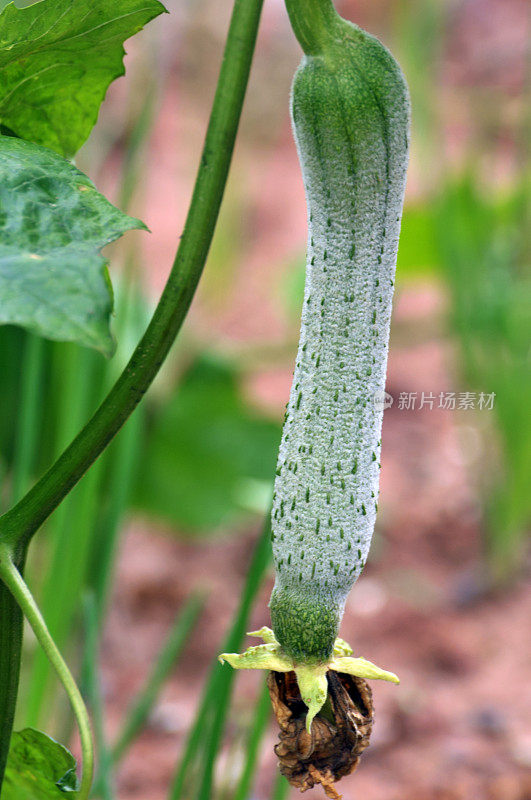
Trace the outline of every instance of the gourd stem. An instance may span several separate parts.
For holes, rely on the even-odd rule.
[[[284,0],[293,30],[305,54],[310,55],[316,55],[320,53],[327,42],[333,38],[337,23],[341,18],[336,11],[332,0]]]
[[[88,713],[80,692],[69,669],[56,646],[39,609],[27,585],[12,560],[8,548],[2,547],[0,551],[0,577],[13,596],[33,630],[37,639],[55,670],[69,698],[78,724],[82,754],[82,775],[80,788],[77,796],[78,800],[88,800],[92,783],[94,768],[94,749],[90,724]]]
[[[99,456],[136,407],[156,375],[179,331],[189,308],[207,257],[224,191],[248,80],[263,0],[235,0],[234,7],[211,115],[197,177],[185,226],[169,278],[148,328],[119,379],[87,424],[47,472],[25,496],[0,519],[0,541],[11,548],[16,560],[34,534]]]

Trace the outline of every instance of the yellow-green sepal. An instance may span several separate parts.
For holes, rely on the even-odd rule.
[[[376,665],[362,657],[346,657],[342,656],[336,657],[334,656],[328,665],[330,669],[364,679],[378,679],[392,682],[396,684],[400,683],[398,676],[391,672],[382,669]]]
[[[293,671],[293,663],[282,652],[281,648],[272,631],[268,627],[264,627],[257,631],[248,633],[249,636],[254,636],[262,638],[265,642],[263,645],[251,646],[242,654],[232,653],[223,653],[218,656],[218,659],[221,663],[226,662],[236,669],[263,669],[281,672]]]
[[[328,692],[328,685],[326,674],[328,669],[327,665],[314,665],[310,666],[301,666],[294,668],[300,693],[303,701],[308,708],[308,712],[306,716],[306,729],[310,733],[312,720],[319,712],[326,701]]]
[[[274,646],[265,644],[248,648],[243,654],[229,653],[224,653],[217,657],[221,663],[226,662],[236,669],[262,669],[280,672],[287,672],[293,669],[291,662],[284,658],[276,652]]]
[[[278,642],[272,629],[266,626],[264,626],[256,631],[248,632],[246,636],[261,638],[265,644],[273,644],[278,645]]]

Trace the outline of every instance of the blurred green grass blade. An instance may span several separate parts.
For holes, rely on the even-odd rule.
[[[197,795],[198,800],[206,800],[211,798],[213,793],[214,770],[219,751],[223,740],[223,732],[229,715],[231,692],[235,676],[232,669],[221,672],[218,684],[218,689],[215,696],[216,699],[211,726],[204,732],[205,740],[205,747],[203,753],[199,791]]]
[[[133,413],[103,457],[105,462],[106,503],[93,533],[93,548],[91,572],[89,582],[95,592],[100,624],[104,616],[111,584],[120,524],[128,507],[136,475],[147,410],[141,404]],[[124,263],[122,280],[115,289],[117,352],[112,362],[108,363],[105,375],[105,389],[109,390],[149,322],[147,304],[139,292],[137,249],[128,242]],[[146,58],[149,75],[147,87],[143,86],[140,107],[126,133],[118,194],[118,205],[122,210],[128,208],[142,180],[147,164],[144,154],[156,119],[158,93],[153,58]]]
[[[219,680],[219,674],[215,666],[211,672],[203,693],[202,699],[191,728],[188,734],[182,756],[171,786],[168,800],[182,800],[187,778],[197,763],[199,750],[208,725],[211,721],[212,704],[217,696]]]
[[[141,178],[146,165],[146,160],[143,156],[155,122],[158,105],[158,97],[157,86],[156,82],[151,82],[145,91],[144,99],[129,131],[123,156],[118,206],[124,211],[129,208],[138,187],[141,183]]]
[[[221,744],[229,710],[231,694],[236,672],[231,668],[226,668],[217,662],[214,669],[218,671],[219,677],[218,689],[215,696],[213,725],[207,734],[206,743],[202,765],[202,776],[198,796],[199,800],[209,800],[212,794],[214,771],[215,764]],[[267,523],[255,550],[246,582],[240,600],[240,605],[233,623],[232,628],[224,648],[224,652],[233,652],[238,651],[246,631],[249,614],[255,597],[260,587],[271,556],[270,533],[270,521],[268,516]]]
[[[230,696],[234,671],[216,661],[212,668],[193,724],[189,732],[182,756],[169,793],[169,800],[182,800],[186,782],[189,773],[195,764],[200,746],[207,732],[209,716],[214,712],[214,725],[216,729],[211,731],[206,744],[204,756],[207,761],[201,761],[201,770],[212,772],[227,712],[227,703],[226,698]],[[265,525],[255,548],[245,583],[240,598],[240,602],[227,635],[220,651],[231,652],[239,650],[247,629],[248,621],[254,600],[260,588],[271,558],[270,531],[270,516],[268,513]],[[215,715],[215,711],[220,704],[223,708],[223,716]]]
[[[446,185],[437,205],[437,242],[442,270],[450,290],[451,302],[451,322],[459,338],[462,372],[471,390],[495,394],[494,407],[489,418],[490,425],[498,430],[500,447],[490,460],[491,466],[482,480],[484,529],[486,557],[491,577],[496,583],[504,583],[520,568],[531,510],[531,497],[526,486],[531,465],[531,419],[524,399],[531,393],[531,374],[528,344],[531,337],[531,281],[526,263],[525,199],[528,189],[524,182],[505,197],[485,195],[477,172],[470,167],[464,175]]]
[[[91,470],[54,514],[48,527],[50,547],[50,559],[41,594],[41,608],[52,635],[60,648],[64,649],[73,620],[79,608],[79,600],[87,568],[90,549],[89,529],[98,506],[98,487],[101,476],[102,464],[101,460]],[[58,452],[86,419],[90,405],[98,386],[100,357],[91,351],[72,345],[55,345],[54,383],[58,391],[56,440],[55,447]],[[51,673],[47,660],[40,649],[35,654],[30,676],[25,722],[32,727],[38,727],[47,698]]]
[[[57,531],[56,545],[44,588],[42,605],[45,610],[45,618],[56,642],[60,642],[63,649],[67,646],[74,621],[79,611],[79,600],[84,584],[89,562],[92,524],[97,511],[100,481],[102,476],[101,464],[97,464],[84,478],[73,494],[68,498],[64,516]],[[36,655],[34,669],[30,685],[28,715],[37,724],[46,710],[47,695],[51,673],[46,662]]]
[[[27,333],[20,328],[6,325],[0,327],[0,374],[2,381],[2,388],[0,422],[0,457],[2,477],[2,482],[11,471],[14,456],[16,432],[16,426],[14,422],[19,411],[19,400],[21,392],[21,381],[20,366],[24,357],[24,352]],[[2,491],[0,495],[0,511],[10,502],[10,486],[8,490],[7,484],[2,486]]]
[[[426,205],[408,204],[404,210],[399,249],[397,260],[397,280],[433,274],[434,268],[438,265],[439,257],[436,240],[434,213],[433,208]]]
[[[99,673],[99,625],[97,605],[94,594],[90,593],[85,596],[83,604],[83,613],[85,625],[85,631],[84,654],[82,676],[82,685],[91,712],[96,750],[96,778],[92,794],[105,800],[115,800],[115,795],[113,783],[112,761],[111,752],[106,739],[104,727],[104,706],[100,688],[101,684]]]
[[[247,734],[247,742],[245,762],[240,778],[232,800],[248,800],[251,789],[259,755],[260,747],[263,737],[266,731],[271,712],[271,702],[267,682],[263,681],[261,690],[257,701],[254,715],[250,729]]]
[[[96,595],[100,625],[104,619],[113,577],[115,560],[122,519],[127,509],[132,484],[137,467],[137,462],[142,435],[144,416],[141,406],[131,416],[110,447],[104,463],[106,492],[107,496],[105,506],[93,527],[91,555],[88,583]]]
[[[68,597],[78,596],[86,579],[95,593],[100,619],[104,613],[111,581],[119,527],[128,503],[136,468],[144,424],[145,410],[140,407],[132,416],[111,447],[58,510],[50,522],[51,546],[51,565],[44,582],[43,592],[47,600],[49,625],[56,628],[56,634],[67,643],[78,600],[68,603],[68,611],[64,616],[59,614],[59,603],[54,600],[56,580],[59,592]],[[118,348],[113,360],[109,362],[98,361],[72,347],[55,346],[55,378],[46,393],[47,399],[43,406],[54,408],[54,422],[57,427],[53,450],[60,452],[80,428],[90,410],[90,398],[96,400],[106,387],[111,385],[119,366],[145,328],[146,318],[144,303],[140,314],[138,307],[140,302],[132,270],[125,268],[129,278],[126,285],[118,285],[116,292],[116,317],[115,328],[118,339]],[[122,190],[134,192],[134,181],[140,179],[139,162],[143,145],[151,130],[153,108],[133,128],[130,134],[134,141],[122,175]],[[47,663],[37,655],[30,679],[27,715],[31,724],[36,724],[48,691],[49,669]],[[47,465],[50,453],[43,460]]]
[[[145,422],[145,409],[141,404],[135,410],[102,457],[104,465],[104,478],[100,500],[101,511],[94,523],[92,534],[91,563],[88,584],[95,593],[100,624],[104,618],[112,579],[117,545],[122,521],[130,502],[132,488],[137,472]],[[145,303],[137,291],[136,281],[132,274],[127,282],[118,285],[116,305],[117,309],[118,346],[115,358],[117,364],[107,363],[104,377],[104,390],[111,386],[117,370],[126,362],[131,350],[145,327],[147,311]]]
[[[411,96],[412,118],[412,141],[423,168],[423,184],[432,183],[436,185],[440,169],[444,168],[444,160],[440,158],[441,148],[441,113],[438,92],[449,12],[448,5],[437,0],[410,0],[409,2],[393,4],[390,10],[394,20],[394,34],[399,61],[407,78]]]
[[[271,795],[271,800],[286,800],[290,792],[290,785],[286,778],[278,770],[276,777],[273,787]]]
[[[18,413],[16,421],[17,432],[13,465],[12,490],[12,505],[17,502],[28,488],[36,460],[37,449],[39,442],[39,423],[42,400],[42,384],[45,356],[44,340],[40,337],[28,332],[25,338],[24,354],[21,366],[22,381]]]
[[[112,570],[120,521],[127,505],[141,440],[143,413],[141,409],[133,415],[108,452],[98,462],[57,510],[50,522],[48,533],[51,548],[50,563],[43,585],[43,605],[50,626],[66,647],[70,635],[72,623],[78,610],[78,599],[87,580],[95,592],[100,615],[104,611]],[[112,362],[104,362],[96,355],[71,346],[55,345],[55,379],[47,394],[55,407],[56,437],[54,449],[59,451],[81,425],[107,384],[111,382],[117,365]],[[49,675],[48,664],[37,655],[29,686],[28,709],[29,722],[36,725],[47,696]],[[117,305],[119,313],[118,326],[124,341],[120,341],[115,360],[125,357],[122,351],[130,349],[129,328],[134,328],[134,336],[144,322],[144,314],[138,315],[129,291],[118,294]]]
[[[184,607],[178,616],[168,637],[156,660],[151,673],[145,685],[141,690],[134,704],[129,711],[122,729],[112,749],[112,760],[116,765],[124,757],[131,744],[142,728],[155,704],[161,689],[164,683],[175,666],[188,639],[195,626],[204,606],[205,598],[203,594],[194,594],[187,601]]]

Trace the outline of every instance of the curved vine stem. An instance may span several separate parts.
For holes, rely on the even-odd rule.
[[[219,78],[204,146],[187,219],[171,272],[149,326],[120,377],[87,424],[70,445],[31,490],[12,508],[0,518],[0,542],[9,546],[17,557],[38,529],[99,456],[130,415],[151,384],[177,335],[192,301],[211,243],[226,182],[249,75],[263,0],[235,0]]]
[[[0,547],[0,577],[10,591],[29,623],[37,639],[55,670],[70,700],[78,726],[81,744],[82,756],[82,774],[80,787],[76,800],[88,800],[92,783],[94,768],[94,748],[88,712],[76,683],[67,665],[56,646],[39,609],[27,585],[15,565],[7,548]]]

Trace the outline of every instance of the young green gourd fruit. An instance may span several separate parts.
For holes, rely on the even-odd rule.
[[[394,276],[408,156],[409,104],[406,82],[395,60],[380,42],[337,14],[330,0],[285,0],[293,27],[305,54],[294,79],[291,102],[293,125],[307,197],[309,230],[306,279],[299,348],[278,458],[272,517],[272,543],[277,578],[270,602],[273,632],[261,629],[265,644],[249,650],[243,656],[223,655],[235,667],[260,667],[296,671],[301,695],[309,707],[307,726],[327,698],[326,670],[331,668],[365,677],[399,680],[362,659],[353,659],[350,647],[336,639],[347,595],[362,571],[369,549],[377,512],[382,416]]]

